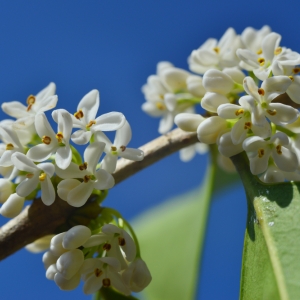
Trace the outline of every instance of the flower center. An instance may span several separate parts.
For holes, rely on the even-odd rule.
[[[58,132],[56,135],[56,139],[57,139],[59,143],[62,143],[63,137],[64,137],[62,132]]]
[[[101,270],[97,268],[94,270],[94,273],[96,277],[100,277],[103,273],[102,270]]]
[[[14,145],[10,143],[6,145],[6,150],[13,150],[14,149]]]
[[[268,111],[266,112],[272,116],[276,115],[276,113],[277,113],[275,109],[271,110],[266,110]]]
[[[264,151],[265,153],[264,149],[259,149],[258,152],[258,157],[261,158],[264,156]]]
[[[220,52],[220,48],[218,47],[214,47],[213,49],[218,55]]]
[[[111,154],[116,155],[118,154],[117,149],[117,147],[113,146],[111,146]]]
[[[282,52],[282,48],[281,47],[277,47],[274,51],[275,56],[276,55],[278,55]]]
[[[106,243],[103,245],[103,249],[107,251],[109,251],[111,249],[111,245],[108,243]]]
[[[250,122],[245,122],[244,127],[245,130],[251,129],[252,125],[252,123]]]
[[[41,181],[44,181],[46,179],[47,175],[46,173],[42,173],[39,177],[40,182]]]
[[[84,115],[81,109],[75,113],[74,114],[75,118],[80,120],[80,119],[84,117]]]
[[[265,59],[263,58],[258,58],[257,60],[261,67],[262,66],[265,64]]]
[[[96,125],[96,121],[94,120],[93,120],[89,121],[89,122],[86,126],[86,128],[91,128],[95,123]]]
[[[259,95],[264,96],[265,94],[265,93],[264,89],[260,88],[258,90]]]
[[[42,138],[42,142],[45,144],[49,145],[51,142],[51,138],[48,136],[43,136]]]
[[[118,237],[119,245],[121,246],[125,246],[126,243],[124,238],[120,237]]]
[[[90,175],[85,175],[83,178],[83,180],[86,184],[91,178],[91,176]]]
[[[87,169],[87,162],[82,163],[84,164],[79,165],[79,169],[82,171]]]
[[[156,106],[159,110],[165,110],[165,105],[163,103],[158,102],[157,101]]]
[[[293,81],[294,81],[294,77],[292,76],[287,76]]]
[[[235,115],[238,116],[239,116],[239,115],[244,113],[244,109],[238,109],[237,111],[236,109]]]
[[[276,148],[277,153],[280,155],[282,154],[281,147],[281,145],[277,145]]]
[[[105,280],[104,278],[102,282],[104,287],[109,287],[111,285],[110,280],[109,278],[105,278]]]
[[[27,111],[31,111],[29,110],[31,109],[33,104],[34,104],[36,99],[35,96],[31,95],[27,98],[26,102],[28,106],[27,107]]]
[[[261,48],[256,52],[258,55],[262,54],[262,49]]]

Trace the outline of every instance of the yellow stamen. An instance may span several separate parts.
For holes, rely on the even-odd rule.
[[[278,55],[282,52],[282,48],[281,47],[277,47],[274,51],[275,56],[276,55]]]
[[[79,165],[79,169],[82,171],[87,169],[87,162],[82,163],[84,164]]]
[[[26,178],[30,179],[31,178],[35,175],[31,173],[27,174],[26,173]]]
[[[281,145],[277,145],[276,148],[277,153],[280,155],[282,154],[281,147]]]
[[[56,139],[57,139],[59,143],[62,143],[63,137],[64,137],[62,132],[58,132],[56,135]]]
[[[117,147],[113,146],[111,146],[111,151],[117,151]]]
[[[252,125],[252,123],[250,122],[245,122],[244,127],[245,131],[247,129],[251,129]]]
[[[83,181],[86,183],[92,178],[90,177],[92,176],[86,175],[83,177]]]
[[[102,284],[103,282],[103,287],[110,287],[111,283],[110,284],[110,279],[109,278],[105,278],[104,280],[103,278]]]
[[[238,109],[237,111],[236,109],[235,115],[238,116],[239,116],[239,115],[244,113],[244,110],[242,109]]]
[[[263,58],[258,58],[257,61],[259,62],[260,66],[263,66],[265,63],[265,59]]]
[[[260,49],[256,52],[258,55],[262,54],[262,49]]]
[[[94,273],[96,277],[100,277],[103,273],[100,269],[96,268],[94,271]]]
[[[89,128],[92,127],[95,123],[96,125],[96,121],[95,120],[91,120],[86,126],[86,128]]]
[[[266,112],[272,116],[276,115],[276,113],[277,113],[275,109],[273,110],[266,110],[268,111]]]
[[[259,87],[258,92],[259,94],[263,96],[265,95],[265,93],[264,89],[260,88]]]
[[[121,151],[124,152],[126,150],[126,146],[122,145],[124,146],[120,146]]]
[[[165,110],[165,105],[163,103],[159,102],[158,103],[157,101],[156,106],[159,110]]]
[[[48,136],[43,136],[42,138],[42,142],[45,144],[49,145],[51,142],[51,138]]]
[[[46,173],[42,173],[39,177],[40,182],[41,181],[44,181],[46,179],[47,175]]]
[[[84,117],[84,115],[81,109],[75,113],[74,114],[75,118],[79,119],[79,120]]]
[[[258,152],[258,157],[261,158],[264,156],[264,149],[259,149]]]
[[[27,110],[28,111],[30,110],[32,106],[35,102],[36,99],[35,96],[32,95],[28,96],[28,97],[26,101],[27,105],[28,105]]]
[[[14,145],[10,143],[6,145],[6,150],[13,150],[14,149]]]
[[[220,52],[220,48],[218,47],[214,47],[213,49],[218,55]]]
[[[293,81],[294,81],[294,77],[292,76],[287,76]]]

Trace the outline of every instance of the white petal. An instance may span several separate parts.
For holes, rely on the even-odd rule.
[[[265,37],[262,42],[262,48],[263,54],[266,60],[268,61],[272,61],[274,56],[274,51],[279,45],[281,38],[282,37],[278,34],[274,32],[272,32]]]
[[[268,108],[272,111],[276,111],[276,115],[270,115],[267,110],[266,112],[266,116],[274,123],[280,125],[289,124],[294,122],[298,118],[299,114],[298,110],[295,109],[288,105],[285,105],[281,103],[270,103]]]
[[[250,70],[251,70],[255,69],[259,67],[259,64],[257,60],[259,57],[259,56],[255,54],[251,51],[247,49],[238,49],[236,52],[236,54],[239,58],[240,59],[248,65]]]
[[[61,233],[56,235],[51,239],[50,244],[50,250],[53,255],[58,257],[62,255],[64,253],[68,251],[62,247],[62,242],[63,238],[66,233],[67,232],[63,232]]]
[[[94,142],[87,147],[84,152],[84,161],[87,162],[87,171],[93,174],[95,173],[95,170],[98,163],[103,152],[105,145],[103,142]]]
[[[27,157],[36,162],[41,162],[46,160],[55,152],[56,148],[55,145],[53,148],[52,142],[50,145],[44,144],[40,144],[33,147],[29,149],[29,150],[27,153]]]
[[[242,109],[242,107],[234,104],[228,103],[224,104],[222,104],[218,107],[217,112],[219,116],[225,119],[235,119],[240,117],[244,114],[237,114],[237,110],[238,111]]]
[[[18,119],[24,117],[24,113],[25,115],[27,112],[27,107],[25,106],[21,103],[17,101],[13,101],[9,102],[6,102],[2,103],[1,107],[4,112],[10,116],[15,118]]]
[[[63,170],[56,166],[55,169],[56,174],[60,177],[64,179],[75,178],[82,178],[87,174],[86,170],[80,170],[78,165],[72,162],[71,162],[69,166],[67,168]]]
[[[190,93],[196,97],[202,98],[206,92],[205,87],[204,89],[202,77],[194,75],[190,75],[187,79],[186,81],[187,85],[187,88]]]
[[[54,277],[55,275],[58,271],[56,267],[56,264],[55,263],[51,265],[47,268],[46,274],[46,278],[50,280],[54,280]]]
[[[294,76],[294,79],[292,83],[288,88],[286,92],[292,100],[293,101],[298,104],[300,104],[300,76]]]
[[[90,140],[92,134],[91,131],[85,131],[80,129],[80,130],[75,131],[71,136],[71,140],[75,143],[79,145],[87,144]]]
[[[275,148],[272,149],[272,157],[273,157],[276,164],[280,170],[288,172],[294,172],[298,167],[298,160],[296,154],[291,151],[285,147],[281,147],[281,154],[278,154],[277,149]]]
[[[232,132],[227,132],[220,137],[217,142],[219,151],[222,155],[226,157],[230,157],[237,154],[242,152],[243,151],[242,144],[240,143],[234,144],[232,141],[231,136]]]
[[[123,250],[126,255],[126,260],[130,262],[134,260],[136,256],[136,246],[131,236],[124,230],[122,230],[122,235],[125,240],[125,244],[124,246],[120,246]]]
[[[65,279],[59,272],[55,274],[54,279],[55,282],[60,289],[66,291],[73,290],[79,285],[80,281],[80,273],[75,274],[70,280]]]
[[[48,86],[47,86],[39,92],[37,93],[35,97],[36,97],[36,101],[38,101],[38,102],[43,99],[47,99],[49,97],[54,95],[56,90],[56,86],[55,83],[51,82],[50,82]]]
[[[143,111],[151,116],[155,117],[159,117],[163,115],[164,113],[165,112],[157,108],[156,103],[148,102],[146,102],[142,104],[141,108]],[[162,100],[157,102],[163,104]]]
[[[84,115],[84,119],[86,124],[90,123],[88,122],[95,119],[100,103],[99,93],[98,90],[92,90],[82,98],[78,105],[77,110],[78,111],[81,109],[83,111]]]
[[[97,277],[93,274],[85,281],[83,289],[84,293],[84,294],[89,295],[94,293],[99,290],[102,286],[103,275],[102,275],[99,277]]]
[[[96,124],[91,127],[91,130],[94,131],[111,131],[116,130],[120,128],[124,125],[126,121],[125,117],[122,113],[116,112],[109,112],[111,113],[104,114],[96,118]]]
[[[99,245],[103,244],[104,243],[110,239],[112,238],[112,237],[108,235],[103,233],[98,233],[100,234],[92,235],[82,246],[85,248],[93,247]]]
[[[159,124],[159,128],[158,130],[160,134],[165,134],[172,129],[173,125],[173,122],[174,118],[172,114],[171,113],[167,113],[163,115],[162,119],[161,119]]]
[[[52,183],[49,177],[50,176],[46,176],[45,180],[40,182],[41,186],[41,198],[44,204],[48,206],[52,204],[55,200],[55,191]]]
[[[72,159],[72,152],[69,145],[67,146],[61,146],[57,149],[55,157],[55,161],[58,167],[62,169],[66,169],[70,164]]]
[[[260,96],[258,92],[258,88],[254,81],[251,77],[250,78],[249,76],[244,79],[243,84],[245,90],[247,94],[252,96],[255,99],[260,100]]]
[[[127,146],[131,139],[132,135],[131,127],[130,126],[128,122],[126,121],[124,125],[116,131],[116,137],[115,135],[114,145],[118,148],[121,146]]]
[[[32,178],[27,178],[18,185],[16,189],[16,192],[19,196],[24,197],[28,196],[29,194],[35,190],[39,182],[39,174],[36,172]]]
[[[50,265],[55,264],[56,264],[57,258],[58,258],[57,256],[52,253],[54,252],[48,251],[44,253],[42,259],[45,269],[47,269]]]
[[[63,134],[63,139],[64,143],[68,143],[70,139],[71,131],[72,131],[73,123],[72,118],[69,112],[63,109],[60,109],[55,111],[56,115],[57,113],[58,132],[62,132]],[[54,112],[53,111],[52,116],[54,115]]]
[[[205,89],[209,92],[219,93],[224,95],[228,93],[233,89],[234,83],[230,76],[218,70],[217,70],[212,69],[204,73],[203,80],[203,85]]]
[[[268,102],[270,102],[276,97],[281,94],[285,93],[288,88],[292,83],[292,80],[287,76],[275,76],[267,79],[263,82],[261,87],[265,90],[265,100],[266,98]]]
[[[95,175],[97,179],[97,180],[95,183],[95,188],[100,190],[109,189],[113,187],[115,183],[115,181],[112,175],[105,171],[105,170],[100,169],[96,171]]]
[[[119,152],[120,157],[122,157],[126,159],[135,161],[139,161],[143,160],[144,156],[144,152],[142,150],[138,149],[126,148],[123,152]]]
[[[203,120],[206,120],[201,115],[195,114],[186,113],[183,113],[176,115],[174,121],[176,125],[180,128],[185,131],[192,132],[196,132],[198,127]]]
[[[69,192],[73,189],[81,184],[82,183],[78,180],[74,179],[66,179],[64,180],[63,180],[58,184],[57,189],[58,196],[63,200],[67,201]]]
[[[190,145],[192,146],[189,146],[180,150],[179,152],[180,160],[184,162],[187,162],[194,158],[194,157],[196,154],[196,152],[195,145]]]
[[[81,225],[77,225],[68,230],[64,236],[62,244],[65,249],[69,249],[70,250],[75,249],[81,246],[89,239],[91,235],[91,231],[88,227]]]
[[[56,106],[58,99],[57,95],[54,95],[47,98],[45,98],[39,102],[36,101],[35,105],[33,107],[36,112],[42,112],[47,111],[54,108]]]
[[[4,203],[10,196],[14,191],[14,185],[10,180],[2,178],[0,178],[0,203]]]
[[[88,183],[84,182],[80,183],[79,185],[74,188],[68,193],[68,197],[67,202],[72,206],[76,207],[80,207],[84,205],[87,201],[91,194],[94,188],[94,182],[90,181],[86,182]]]
[[[166,68],[162,71],[160,76],[170,89],[174,92],[178,92],[178,91],[186,88],[186,80],[189,75],[190,74],[186,71],[182,69],[171,67],[170,68]]]
[[[176,109],[177,104],[177,100],[175,94],[167,93],[166,95],[165,93],[164,100],[165,104],[168,110],[172,112],[173,111]]]
[[[35,127],[38,135],[42,138],[44,137],[42,136],[47,136],[51,138],[51,146],[54,144],[58,144],[56,137],[56,135],[53,130],[45,114],[44,113],[40,113],[35,116]]]
[[[25,246],[26,250],[27,250],[32,253],[38,253],[46,251],[48,248],[49,250],[51,240],[54,236],[54,234],[50,234],[52,235],[47,235],[34,241],[34,242],[29,244]],[[56,258],[55,261],[56,263]]]
[[[25,154],[17,152],[16,152],[12,155],[11,159],[14,165],[20,170],[32,173],[36,172],[38,169],[38,167],[34,164],[32,160],[28,158]]]
[[[115,171],[118,157],[115,155],[110,155],[109,153],[107,154],[106,154],[104,158],[101,162],[101,168],[105,170],[109,173],[111,174]]]
[[[224,95],[216,93],[207,92],[203,98],[202,97],[201,105],[204,109],[210,112],[216,113],[218,108],[221,104],[229,103],[229,101]]]
[[[41,163],[36,166],[41,170],[42,170],[51,178],[53,176],[55,169],[54,165],[51,163]]]
[[[109,274],[112,286],[122,293],[123,294],[129,296],[131,292],[129,288],[127,287],[123,281],[123,280],[120,274],[115,272],[112,272]]]
[[[1,206],[0,210],[0,214],[5,217],[9,218],[13,218],[17,216],[22,210],[24,205],[25,198],[19,196],[15,193],[9,196],[5,203]]]

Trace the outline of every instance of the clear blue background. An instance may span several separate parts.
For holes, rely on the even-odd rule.
[[[16,100],[25,103],[27,96],[38,92],[51,81],[56,82],[59,99],[57,108],[65,108],[75,113],[77,104],[84,95],[92,89],[100,89],[101,99],[100,113],[115,111],[123,112],[131,124],[133,132],[132,147],[138,147],[158,136],[158,120],[147,116],[139,109],[144,100],[140,89],[150,74],[154,74],[157,62],[167,59],[179,67],[187,69],[187,58],[193,49],[197,48],[209,37],[220,38],[225,30],[231,26],[239,33],[247,26],[258,28],[266,24],[283,36],[282,44],[299,52],[299,3],[295,1],[181,1],[154,0],[150,1],[133,0],[111,1],[30,1],[2,1],[0,3],[0,70],[1,102]],[[210,214],[197,300],[238,299],[239,281],[246,213],[245,197],[241,187],[232,187],[214,199]],[[120,210],[126,218],[131,218],[170,197],[199,186],[205,169],[207,157],[199,156],[189,163],[181,163],[176,154],[148,168],[112,189],[105,204]],[[46,279],[40,255],[34,255],[22,250],[0,263],[0,299],[89,299],[79,288],[72,292],[61,292],[54,283]],[[1,223],[7,221],[2,218]]]

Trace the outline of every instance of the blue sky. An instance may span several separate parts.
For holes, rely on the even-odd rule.
[[[132,127],[133,137],[130,146],[137,147],[157,137],[158,120],[150,118],[141,111],[140,107],[144,100],[141,89],[148,76],[155,73],[157,61],[167,60],[179,67],[187,69],[187,58],[191,51],[197,48],[209,37],[220,38],[227,27],[233,27],[239,34],[247,26],[259,28],[266,24],[283,36],[281,44],[300,52],[300,44],[298,36],[299,14],[295,1],[222,1],[212,0],[197,1],[187,0],[171,1],[163,0],[141,1],[136,0],[118,1],[56,1],[16,1],[0,1],[0,39],[1,43],[0,70],[1,102],[16,100],[24,102],[29,94],[35,94],[51,81],[56,83],[59,100],[57,108],[64,108],[74,112],[81,98],[92,89],[99,89],[101,98],[100,113],[119,111],[124,113]],[[203,258],[202,275],[199,285],[198,299],[237,299],[239,291],[239,278],[246,213],[245,197],[241,187],[232,187],[214,198],[208,224],[208,230]],[[117,186],[110,192],[106,204],[119,210],[129,219],[171,197],[198,187],[201,182],[205,168],[207,156],[199,156],[189,163],[181,163],[177,153],[150,167]],[[79,288],[75,291],[68,293],[60,292],[54,283],[46,279],[40,255],[32,255],[23,250],[0,263],[1,296],[5,299],[54,299],[88,299]]]

